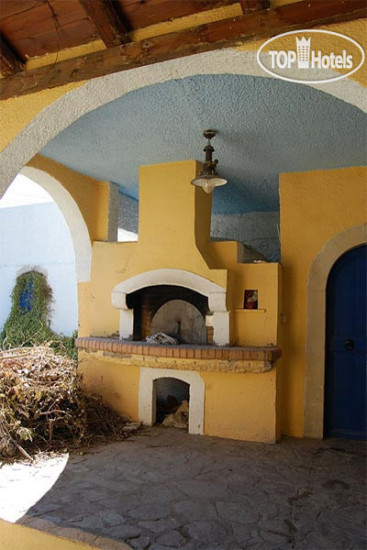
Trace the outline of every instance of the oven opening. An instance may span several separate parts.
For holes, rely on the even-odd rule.
[[[156,415],[155,424],[160,425],[188,430],[189,418],[190,385],[183,381],[173,378],[166,377],[155,380],[156,410]]]
[[[210,344],[212,339],[211,327],[207,327],[205,321],[206,316],[209,312],[208,301],[207,297],[197,292],[187,288],[171,285],[157,285],[144,288],[127,295],[127,304],[129,308],[134,310],[134,320],[133,337],[134,341],[144,340],[149,336],[162,332],[174,338],[181,344]]]

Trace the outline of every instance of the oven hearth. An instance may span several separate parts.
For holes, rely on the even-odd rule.
[[[212,196],[189,184],[199,172],[201,166],[193,160],[170,164],[140,167],[139,232],[137,243],[94,243],[91,291],[92,300],[90,336],[76,339],[80,355],[80,369],[88,388],[101,394],[114,408],[148,425],[171,422],[187,425],[190,433],[260,441],[275,441],[277,436],[276,412],[277,408],[277,375],[275,363],[281,354],[277,344],[280,309],[280,265],[264,262],[240,243],[211,241],[210,234]],[[180,343],[172,345],[146,342],[146,338],[161,332],[175,338]],[[177,384],[186,389],[185,396],[177,392]],[[117,332],[118,338],[109,337]]]
[[[210,333],[205,324],[205,318],[209,311],[207,297],[187,288],[176,286],[159,285],[144,288],[127,295],[126,301],[129,308],[134,311],[133,340],[144,340],[149,336],[161,332],[165,333],[177,339],[179,343],[206,344],[210,338]]]

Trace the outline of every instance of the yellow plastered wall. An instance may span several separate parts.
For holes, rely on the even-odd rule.
[[[323,247],[331,238],[350,227],[359,225],[367,221],[367,171],[365,167],[353,167],[344,169],[286,174],[280,176],[281,243],[282,251],[283,281],[283,302],[284,322],[281,326],[282,366],[282,379],[280,391],[282,396],[282,432],[287,435],[300,437],[304,436],[305,376],[307,282],[312,263]],[[320,327],[320,331],[324,331],[326,327]]]
[[[80,282],[77,284],[78,308],[78,337],[85,337],[91,335],[91,325],[90,321],[91,311],[91,282]]]
[[[14,524],[0,519],[0,550],[30,550],[95,550],[96,546],[82,542],[59,537],[46,532],[34,529],[21,525]],[[130,547],[121,542],[118,547],[122,550],[129,550]],[[114,548],[117,548],[115,541],[110,541]],[[108,544],[107,540],[104,541]]]
[[[281,311],[279,307],[280,300],[279,289],[281,278],[281,265],[274,263],[253,263],[243,264],[238,261],[240,243],[228,241],[229,242],[212,242],[207,244],[210,255],[215,262],[215,266],[225,266],[229,271],[229,279],[227,299],[227,306],[231,313],[231,344],[253,346],[276,345],[278,341],[278,322]],[[244,292],[246,290],[258,290],[258,310],[243,310],[244,300]]]
[[[139,173],[139,230],[137,250],[129,266],[127,275],[132,276],[150,269],[168,268],[185,269],[203,276],[224,287],[227,285],[227,273],[225,269],[215,270],[210,268],[202,252],[197,246],[208,242],[210,237],[210,224],[212,195],[204,193],[201,189],[190,184],[200,171],[200,163],[192,160],[146,166],[141,167]]]
[[[110,183],[105,181],[99,181],[72,170],[61,164],[40,155],[37,155],[29,161],[28,165],[43,171],[56,179],[70,194],[77,204],[84,219],[87,226],[91,241],[100,240],[108,240],[109,212]]]
[[[108,336],[117,332],[119,328],[119,311],[111,305],[111,292],[117,284],[139,274],[156,269],[169,268],[186,270],[201,276],[227,289],[227,306],[231,313],[231,343],[235,345],[261,346],[271,344],[276,345],[279,312],[278,295],[280,268],[278,264],[238,264],[238,242],[210,242],[211,196],[189,183],[198,173],[198,163],[194,160],[141,167],[140,173],[139,216],[139,239],[137,243],[93,243],[92,282],[91,335],[96,336]],[[259,294],[259,310],[243,310],[244,289],[257,289]]]
[[[277,429],[276,408],[277,395],[276,390],[277,369],[273,368],[270,372],[258,374],[241,374],[198,371],[205,384],[204,427],[203,434],[233,439],[274,443],[279,436]],[[87,390],[101,395],[106,403],[121,414],[126,415],[133,420],[139,420],[139,388],[141,367],[137,363],[137,356],[119,358],[117,355],[110,355],[105,352],[91,352],[79,351],[79,370],[83,376],[83,381]],[[186,367],[190,369],[190,364],[197,369],[194,359],[185,359]],[[159,366],[163,367],[169,360],[162,359]]]
[[[138,400],[139,390],[140,368],[120,363],[116,356],[109,357],[100,352],[96,353],[90,353],[81,351],[79,354],[79,371],[82,375],[83,379],[83,384],[87,387],[88,391],[101,395],[105,402],[119,413],[127,416],[134,420],[138,420]]]
[[[276,425],[276,368],[267,373],[259,374],[237,374],[208,372],[201,375],[205,383],[205,413],[204,434],[234,439],[272,443],[277,440]]]
[[[108,240],[109,234],[110,197],[111,187],[109,182],[102,182],[76,172],[54,161],[37,154],[27,165],[46,173],[56,179],[70,194],[75,201],[86,224],[91,242],[96,240],[100,241]],[[90,329],[91,291],[90,282],[78,282],[78,332],[79,336],[86,336],[90,335]]]
[[[223,269],[210,269],[203,256],[196,246],[196,241],[201,241],[206,234],[205,241],[209,239],[211,197],[199,189],[189,183],[197,174],[200,165],[195,161],[183,161],[179,162],[140,167],[139,217],[139,239],[137,243],[93,243],[91,334],[95,336],[107,336],[116,332],[119,327],[119,311],[111,305],[111,292],[117,284],[136,275],[155,269],[171,268],[187,270],[202,276],[226,288],[227,284],[227,271]]]
[[[72,83],[59,87],[19,97],[0,101],[0,125],[1,129],[0,136],[0,150],[2,150],[44,109],[69,92],[82,85],[84,82]]]
[[[140,174],[139,216],[139,239],[137,243],[117,243],[95,242],[93,248],[91,295],[91,335],[96,336],[109,336],[119,331],[119,310],[111,305],[111,292],[116,285],[136,275],[162,268],[181,269],[194,273],[219,284],[227,290],[227,306],[232,315],[231,342],[238,345],[261,346],[277,343],[279,310],[280,266],[276,263],[242,264],[238,262],[242,246],[235,242],[210,242],[211,196],[189,183],[198,173],[198,164],[195,160],[141,167]],[[260,374],[238,374],[214,372],[200,372],[205,385],[205,411],[204,434],[235,439],[274,442],[278,436],[277,421],[276,368],[269,372]],[[139,419],[138,405],[140,368],[133,356],[127,358],[101,352],[81,352],[79,356],[81,370],[87,388],[102,395],[105,401],[120,413],[126,413],[134,420]],[[245,288],[258,289],[260,310],[242,310]],[[161,365],[170,360],[162,359]]]

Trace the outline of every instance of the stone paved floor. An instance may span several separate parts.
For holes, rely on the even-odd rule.
[[[155,550],[182,549],[231,550],[252,549],[271,550],[286,549],[309,550],[366,549],[366,497],[365,443],[336,440],[321,441],[284,439],[276,445],[257,444],[190,435],[179,430],[164,428],[148,428],[127,441],[94,448],[86,454],[54,459],[46,464],[4,466],[0,471],[0,517],[16,520],[17,510],[24,515],[18,522],[66,536],[92,541],[102,549],[118,548],[118,541],[124,541],[133,548]],[[19,502],[26,502],[27,487],[31,490],[60,475],[51,489],[27,511],[19,509]],[[15,498],[17,484],[22,483],[22,497]],[[13,499],[3,498],[12,493]]]

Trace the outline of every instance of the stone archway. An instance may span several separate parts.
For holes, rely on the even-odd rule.
[[[352,227],[335,236],[327,242],[312,264],[310,271],[307,288],[307,314],[306,337],[306,365],[305,388],[305,423],[304,436],[314,438],[323,438],[324,392],[325,362],[325,333],[326,311],[326,289],[328,277],[331,269],[340,256],[351,249],[367,242],[367,224]]]
[[[225,74],[256,76],[270,78],[257,64],[255,51],[246,51],[226,49],[195,55],[109,75],[94,79],[64,95],[39,113],[0,154],[0,196],[24,166],[53,138],[83,115],[134,90],[180,78],[202,74],[223,74],[221,67],[226,67]],[[326,92],[324,84],[306,84],[356,106],[363,111],[367,111],[364,87],[351,79],[344,79],[335,82]]]
[[[92,250],[91,241],[86,223],[77,204],[70,194],[58,180],[46,172],[37,168],[30,166],[26,166],[22,169],[21,173],[31,179],[46,190],[60,209],[69,228],[73,244],[75,255],[76,275],[77,283],[84,283],[90,281]]]

